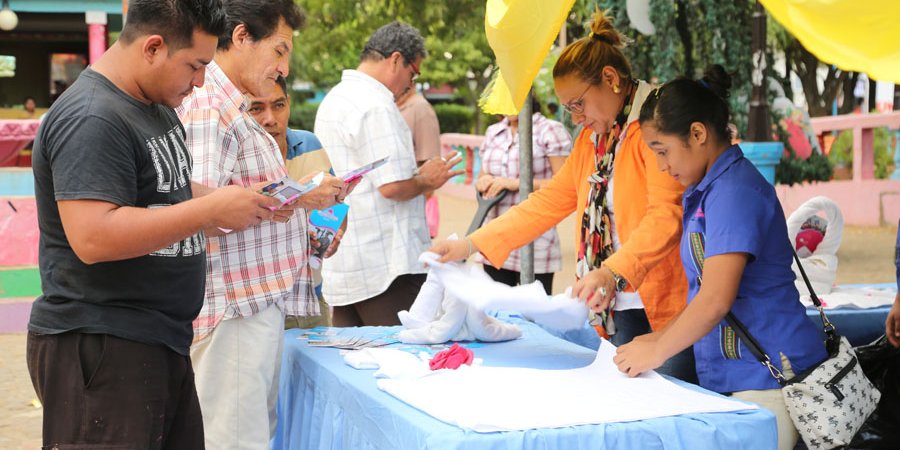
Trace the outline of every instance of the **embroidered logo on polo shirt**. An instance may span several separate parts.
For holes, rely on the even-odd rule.
[[[720,331],[720,349],[724,358],[728,360],[734,360],[741,359],[740,344],[740,339],[736,334],[734,330],[731,326],[724,325],[720,325],[719,329]]]

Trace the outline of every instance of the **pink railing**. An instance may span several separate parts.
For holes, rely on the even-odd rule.
[[[453,178],[440,189],[441,193],[449,194],[459,198],[470,199],[475,198],[474,183],[478,176],[481,168],[479,151],[484,139],[482,135],[476,135],[456,133],[443,133],[441,137],[442,155],[458,152],[462,157],[462,161],[454,168],[465,169],[464,173]]]
[[[815,118],[810,120],[814,131],[817,135],[832,131],[853,130],[853,171],[852,180],[857,181],[874,179],[874,167],[873,132],[875,128],[886,127],[896,131],[900,126],[900,111],[886,113],[858,114],[841,115]]]

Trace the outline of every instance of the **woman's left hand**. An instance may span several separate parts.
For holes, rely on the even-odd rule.
[[[573,297],[585,302],[590,309],[595,313],[599,313],[605,310],[616,293],[615,285],[615,281],[612,274],[608,268],[602,266],[599,268],[591,271],[584,277],[575,283],[572,293]]]
[[[657,342],[646,340],[634,340],[631,342],[618,347],[616,351],[616,355],[613,359],[619,370],[630,377],[635,377],[646,371],[655,369],[661,366],[665,360],[659,355]]]
[[[514,192],[518,191],[519,185],[519,179],[494,177],[483,195],[485,199],[490,199],[496,196],[503,190]]]

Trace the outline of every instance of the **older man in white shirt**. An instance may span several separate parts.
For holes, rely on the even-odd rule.
[[[410,130],[395,104],[395,99],[408,90],[419,73],[419,67],[426,54],[423,38],[414,27],[395,21],[378,29],[367,42],[356,70],[345,70],[340,83],[331,90],[320,105],[315,122],[315,131],[332,162],[335,173],[340,176],[358,167],[381,158],[388,157],[387,164],[368,173],[347,200],[351,212],[341,250],[325,262],[323,269],[323,295],[334,308],[334,326],[400,325],[396,312],[410,308],[425,278],[426,270],[416,258],[431,245],[425,218],[423,194],[438,188],[462,170],[452,170],[458,159],[445,161],[439,157],[429,160],[417,170]]]

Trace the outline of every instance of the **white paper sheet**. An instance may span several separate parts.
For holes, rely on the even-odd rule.
[[[892,305],[896,295],[896,291],[891,289],[861,288],[843,288],[837,287],[827,294],[821,294],[817,292],[826,309],[859,309],[874,308]],[[801,302],[808,308],[815,308],[808,293],[805,295],[801,295]],[[805,284],[803,290],[799,292],[806,292]]]
[[[464,366],[457,370],[437,372],[422,378],[401,380],[383,379],[377,381],[378,387],[410,405],[442,421],[478,432],[486,432],[566,427],[575,425],[633,421],[684,414],[739,411],[759,408],[754,405],[701,393],[674,384],[653,371],[632,379],[619,372],[612,361],[616,347],[603,340],[594,363],[586,367],[566,370]]]

